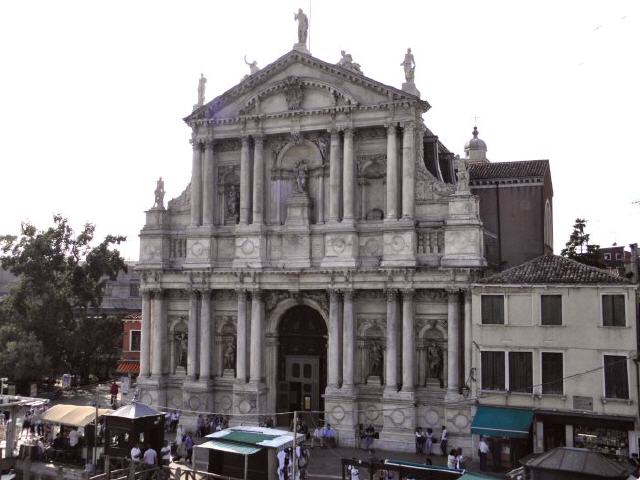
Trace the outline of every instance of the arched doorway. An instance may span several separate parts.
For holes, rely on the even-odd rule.
[[[327,329],[323,318],[317,310],[305,305],[297,305],[292,307],[283,314],[278,327],[277,384],[277,392],[276,407],[278,412],[293,411],[323,411],[324,407],[323,393],[326,387],[327,367]],[[279,420],[287,421],[283,416],[279,416]]]

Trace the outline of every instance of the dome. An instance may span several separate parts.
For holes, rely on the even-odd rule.
[[[468,157],[469,155],[469,151],[474,150],[479,150],[487,153],[487,148],[486,144],[482,139],[478,138],[478,133],[477,127],[474,126],[473,133],[473,138],[468,141],[465,145],[464,150]]]

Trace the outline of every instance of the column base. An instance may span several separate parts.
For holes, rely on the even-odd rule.
[[[340,447],[350,447],[354,448],[358,447],[359,442],[357,437],[358,415],[358,403],[356,399],[356,390],[352,385],[346,390],[340,389],[338,394],[325,394],[325,416],[326,422],[332,426],[338,433],[338,443]]]

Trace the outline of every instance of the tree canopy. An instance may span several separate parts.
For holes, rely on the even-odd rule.
[[[77,235],[63,216],[55,214],[52,226],[43,231],[28,223],[22,223],[20,235],[0,236],[0,265],[18,278],[2,302],[0,315],[8,326],[8,331],[0,331],[0,357],[16,351],[35,351],[42,361],[32,368],[4,370],[12,364],[0,362],[0,373],[20,381],[34,380],[47,373],[77,373],[86,378],[98,356],[104,355],[105,349],[117,348],[121,333],[120,322],[88,315],[89,309],[98,307],[102,301],[107,281],[116,279],[119,272],[127,269],[125,261],[114,247],[125,241],[127,237],[108,235],[96,246],[92,246],[96,226],[87,223]],[[1,334],[16,339],[9,350],[9,343],[2,342]]]
[[[573,227],[573,231],[570,235],[569,240],[565,245],[565,248],[561,250],[561,255],[584,264],[600,268],[604,268],[602,261],[602,256],[600,252],[600,246],[597,244],[589,244],[590,234],[585,233],[587,221],[586,219],[577,218]]]

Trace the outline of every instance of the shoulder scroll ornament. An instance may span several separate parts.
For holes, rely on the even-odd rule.
[[[303,99],[303,86],[302,81],[297,77],[291,76],[284,79],[284,93],[287,104],[289,110],[299,110],[301,107]]]

